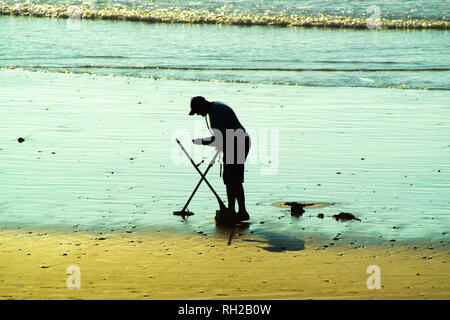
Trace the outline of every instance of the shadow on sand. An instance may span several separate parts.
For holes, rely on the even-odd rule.
[[[258,246],[258,248],[271,252],[297,251],[305,249],[305,242],[301,239],[293,236],[285,235],[260,229],[259,230],[255,230],[252,234],[256,235],[263,238],[261,240],[257,239],[241,239],[244,241],[249,242],[253,242],[265,245],[266,246]],[[225,234],[228,238],[228,245],[232,244],[233,236],[238,235],[246,234],[249,228],[250,224],[243,223],[232,227],[228,226],[216,225],[216,231],[220,234]]]
[[[305,249],[305,242],[301,239],[293,236],[285,235],[273,232],[262,230],[258,230],[253,233],[260,236],[261,236],[265,239],[261,240],[249,239],[245,239],[242,241],[255,242],[263,244],[267,244],[269,246],[257,246],[260,248],[270,252],[298,251]]]

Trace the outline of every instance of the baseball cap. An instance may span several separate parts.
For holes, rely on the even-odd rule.
[[[191,99],[190,106],[191,110],[189,113],[190,116],[194,115],[206,102],[206,100],[204,97],[200,96],[196,96]]]

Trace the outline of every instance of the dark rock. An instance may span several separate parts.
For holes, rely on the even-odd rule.
[[[332,218],[336,219],[338,221],[347,221],[354,220],[361,221],[360,219],[355,217],[353,214],[344,212],[342,212],[337,215],[333,215]]]
[[[319,213],[317,216],[318,218],[323,219],[324,218],[324,214],[323,213]]]
[[[304,211],[305,212],[303,208],[304,208],[304,205],[300,203],[296,202],[286,202],[285,205],[287,205],[291,206],[291,215],[294,216],[298,217],[303,215]]]
[[[20,143],[24,142],[26,140],[24,138],[20,137],[19,137],[17,141]]]

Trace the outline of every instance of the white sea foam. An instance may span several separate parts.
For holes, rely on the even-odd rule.
[[[294,14],[279,12],[272,14],[266,14],[252,11],[224,12],[211,11],[205,8],[197,9],[185,9],[177,7],[141,9],[129,8],[124,6],[94,7],[87,5],[82,5],[77,8],[81,18],[86,19],[94,19],[126,21],[137,21],[151,23],[175,23],[208,24],[238,25],[251,26],[306,27],[344,28],[363,29],[368,29],[368,18],[319,13],[314,15]],[[73,13],[73,6],[45,4],[4,4],[0,5],[0,15],[12,15],[57,18],[70,18]],[[447,30],[450,26],[450,22],[445,20],[409,19],[393,19],[380,17],[378,27],[386,29],[430,29]]]

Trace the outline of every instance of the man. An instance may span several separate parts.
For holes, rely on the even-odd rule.
[[[237,199],[239,210],[236,217],[238,221],[243,221],[251,219],[245,207],[245,198],[243,186],[244,178],[244,164],[250,148],[250,138],[241,124],[233,110],[227,105],[220,102],[209,102],[202,96],[192,97],[190,106],[191,108],[189,115],[197,114],[204,117],[209,116],[213,137],[194,139],[193,143],[200,145],[207,145],[215,147],[223,152],[223,161],[224,165],[223,180],[226,187],[228,203],[228,210],[235,215],[235,203]]]

